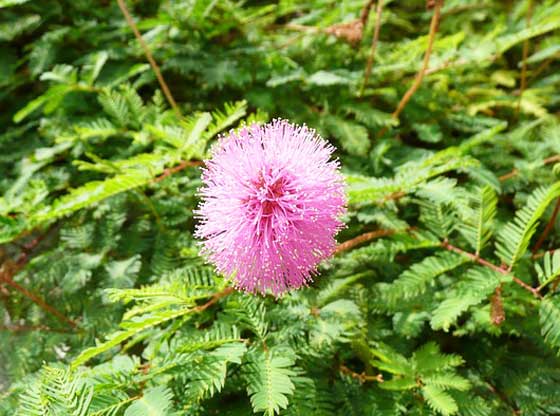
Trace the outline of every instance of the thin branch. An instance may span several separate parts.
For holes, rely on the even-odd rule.
[[[362,24],[362,27],[366,28],[364,27],[368,24],[367,23],[369,17],[370,11],[375,1],[376,0],[367,0],[360,14],[360,20]],[[378,1],[381,2],[381,1],[382,0]]]
[[[117,0],[119,6],[127,22],[141,46],[147,59],[150,64],[163,91],[169,103],[178,117],[182,119],[182,114],[165,81],[157,64],[154,59],[150,50],[139,31],[126,5],[124,0]]]
[[[475,254],[468,252],[450,244],[448,241],[443,241],[441,245],[444,249],[460,254],[467,257],[473,261],[494,271],[500,274],[504,275],[508,275],[512,276],[512,280],[517,284],[526,290],[532,293],[534,297],[540,298],[544,297],[539,293],[538,288],[534,288],[524,282],[520,279],[515,276],[511,275],[510,270],[497,266],[484,259],[480,257]]]
[[[379,204],[383,204],[389,201],[397,201],[407,195],[405,191],[397,191],[395,192],[391,193],[383,197],[381,200],[377,201]]]
[[[512,178],[518,175],[519,174],[519,170],[515,168],[514,169],[506,174],[499,176],[498,178],[500,182],[503,182]]]
[[[504,181],[512,178],[518,175],[520,172],[518,169],[514,168],[513,170],[499,177],[498,179],[503,182]],[[556,155],[543,159],[542,164],[545,165],[553,163],[558,162],[560,161],[560,155]]]
[[[516,111],[516,115],[519,115],[520,110],[521,106],[522,96],[526,88],[527,82],[527,61],[529,50],[529,39],[526,39],[523,44],[522,61],[521,75],[519,96]],[[528,0],[528,3],[526,15],[526,29],[530,29],[533,7],[533,0]]]
[[[48,231],[42,234],[41,234],[29,242],[25,244],[21,247],[21,251],[16,262],[17,267],[22,267],[28,262],[30,253],[34,250],[36,246],[40,244],[43,239],[48,235]]]
[[[369,81],[374,61],[374,58],[378,42],[381,24],[381,19],[383,0],[378,0],[376,10],[376,14],[374,26],[374,34],[372,40],[370,51],[367,62],[366,67],[364,74],[364,78],[362,86],[360,92],[360,96],[362,95]]]
[[[428,37],[428,45],[424,55],[423,64],[412,85],[402,98],[392,116],[394,119],[398,119],[405,106],[422,83],[424,76],[429,64],[430,56],[432,51],[435,38],[438,29],[441,9],[443,4],[443,0],[436,0]]]
[[[338,254],[342,252],[347,251],[357,246],[369,241],[382,237],[391,235],[396,232],[393,230],[388,230],[383,229],[367,232],[349,240],[339,244],[334,253],[334,254]]]
[[[556,248],[554,249],[546,250],[542,252],[533,254],[531,257],[532,260],[535,260],[544,257],[546,254],[547,253],[553,254],[556,250],[560,250],[560,248]]]
[[[200,166],[203,165],[203,161],[183,161],[174,167],[165,169],[161,175],[153,179],[152,183],[157,183],[162,181],[169,176],[182,170],[183,170],[188,167]]]
[[[368,381],[384,382],[383,376],[381,373],[375,376],[371,376],[366,374],[365,372],[359,373],[357,373],[353,371],[346,366],[342,364],[341,364],[339,368],[340,372],[344,374],[348,375],[353,378],[359,380],[359,382],[363,384],[364,383]]]
[[[198,306],[193,309],[196,312],[201,312],[205,310],[220,300],[220,299],[225,297],[229,295],[234,291],[233,287],[228,287],[223,290],[213,295],[211,299],[204,304]]]
[[[541,247],[550,232],[554,227],[558,214],[560,210],[560,198],[558,198],[553,212],[551,217],[546,226],[543,232],[532,250],[532,253],[535,254]]]
[[[15,272],[20,269],[21,266],[17,265],[10,267],[6,267],[7,262],[5,262],[0,272],[0,282],[2,282],[14,289],[33,302],[46,312],[54,316],[59,320],[73,327],[76,327],[76,323],[72,320],[68,318],[61,312],[49,304],[38,295],[32,292],[18,283],[14,281],[12,277]]]

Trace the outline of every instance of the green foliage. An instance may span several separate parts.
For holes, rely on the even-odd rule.
[[[19,410],[21,414],[32,415],[54,415],[65,414],[75,416],[79,416],[88,415],[87,411],[92,398],[93,391],[90,386],[74,378],[69,371],[63,369],[45,366],[39,372],[30,386],[29,390],[24,391],[21,396],[21,407]]]
[[[557,297],[544,299],[541,303],[539,312],[542,329],[542,334],[545,338],[545,341],[553,347],[560,348],[560,306]]]
[[[472,214],[469,213],[470,218],[466,222],[466,227],[460,230],[468,241],[471,246],[475,249],[476,253],[481,253],[492,236],[494,220],[497,211],[496,209],[498,200],[495,191],[488,185],[481,188],[473,199],[473,203]]]
[[[293,394],[295,387],[289,376],[295,376],[295,371],[289,369],[294,366],[293,352],[286,350],[276,353],[275,351],[265,350],[263,351],[255,352],[250,359],[247,370],[247,390],[251,397],[251,404],[255,412],[264,411],[264,415],[273,415],[286,408],[289,402],[288,396]]]
[[[381,387],[388,390],[409,392],[420,391],[430,409],[440,414],[449,415],[457,413],[459,409],[456,400],[448,391],[465,391],[470,389],[470,382],[456,372],[455,367],[462,365],[463,361],[459,356],[442,354],[436,344],[431,342],[424,345],[414,352],[410,360],[385,346],[378,349],[373,349],[372,353],[375,358],[371,363],[393,375],[391,379],[382,383]]]
[[[128,407],[123,416],[162,416],[169,415],[170,413],[172,394],[170,390],[164,387],[154,387],[146,390],[141,398],[135,400],[133,404]]]
[[[424,1],[384,1],[380,34],[369,82],[363,81],[374,29],[375,6],[363,29],[357,23],[366,0],[184,1],[159,0],[126,2],[178,105],[181,116],[168,103],[156,77],[116,1],[60,0],[0,0],[0,407],[0,415],[105,416],[174,415],[451,415],[482,416],[560,414],[560,329],[558,200],[560,196],[559,47],[560,5],[554,0],[516,2],[445,0],[426,74],[397,119],[392,115],[422,65],[432,13]],[[194,234],[202,162],[219,135],[253,122],[264,123],[276,117],[310,125],[333,144],[347,182],[348,212],[338,242],[352,241],[319,267],[314,283],[277,299],[239,293],[202,258]],[[347,37],[361,30],[363,36],[352,44]],[[524,50],[529,54],[522,72]]]
[[[560,181],[548,188],[537,188],[528,198],[525,206],[516,213],[515,219],[504,226],[498,237],[497,248],[497,254],[502,260],[506,264],[512,269],[515,264],[526,251],[531,239],[537,228],[539,219],[541,218],[549,204],[555,199],[560,196]]]

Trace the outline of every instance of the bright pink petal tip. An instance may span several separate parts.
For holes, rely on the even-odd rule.
[[[272,293],[277,296],[292,288],[298,288],[309,283],[320,261],[331,256],[336,246],[335,235],[344,226],[339,217],[347,210],[343,178],[339,171],[339,162],[331,159],[334,148],[309,128],[292,124],[284,120],[275,120],[262,126],[254,124],[221,138],[214,148],[202,176],[204,186],[200,189],[201,203],[195,215],[200,219],[195,235],[203,240],[202,253],[215,265],[220,273],[232,277],[236,287],[249,292]]]

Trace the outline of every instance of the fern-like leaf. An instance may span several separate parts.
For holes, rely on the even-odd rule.
[[[395,302],[397,302],[401,299],[409,299],[424,293],[428,285],[433,283],[435,278],[460,266],[468,262],[468,258],[451,252],[439,252],[436,255],[426,258],[420,262],[415,264],[401,274],[392,284],[385,287],[384,294]]]
[[[455,323],[459,316],[471,307],[480,303],[492,293],[500,282],[500,276],[491,270],[479,267],[476,267],[469,270],[466,275],[466,279],[458,284],[455,291],[447,295],[445,300],[439,304],[433,313],[430,323],[434,330],[442,329],[447,332],[450,326]]]
[[[497,210],[497,195],[492,187],[487,185],[479,189],[479,191],[473,201],[473,211],[471,217],[467,219],[467,223],[459,229],[476,251],[476,253],[480,253],[492,236],[493,228],[493,223]]]
[[[496,247],[496,253],[502,260],[506,264],[512,269],[516,263],[525,253],[529,245],[531,238],[535,232],[541,218],[549,204],[556,198],[560,196],[560,182],[556,182],[555,184],[547,188],[543,187],[538,188],[531,194],[523,208],[517,211],[514,219],[506,224],[498,235]]]
[[[172,405],[171,400],[173,396],[171,390],[164,386],[160,386],[152,388],[146,390],[142,397],[134,401],[125,411],[124,416],[168,416]]]
[[[422,388],[422,393],[427,402],[431,409],[445,416],[452,415],[458,412],[458,407],[456,402],[451,395],[447,393],[442,389],[434,385],[427,385]]]
[[[541,332],[547,343],[551,346],[556,348],[560,348],[560,297],[556,296],[557,297],[548,297],[542,300],[540,304],[539,313],[541,328]]]
[[[85,416],[89,414],[88,410],[93,396],[93,389],[66,369],[44,366],[39,372],[34,382],[29,389],[22,393],[20,399],[20,409],[22,413],[28,416],[47,416],[54,415]]]
[[[537,275],[541,284],[541,288],[544,287],[555,280],[560,276],[560,250],[556,250],[552,253],[550,252],[546,252],[543,258],[543,265],[536,263],[535,268],[537,272]]]
[[[288,354],[285,350],[278,352],[272,350],[259,351],[252,355],[251,360],[248,365],[249,366],[247,377],[248,384],[247,389],[251,397],[251,402],[254,412],[264,411],[264,415],[272,416],[288,406],[289,402],[288,397],[294,393],[295,387],[290,377],[297,375],[292,368],[294,364],[293,354]]]

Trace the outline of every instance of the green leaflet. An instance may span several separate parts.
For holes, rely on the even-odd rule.
[[[536,189],[529,197],[524,207],[516,212],[515,219],[506,224],[498,235],[498,239],[496,245],[496,254],[512,269],[515,264],[525,253],[528,247],[532,237],[536,230],[540,219],[548,206],[554,199],[560,196],[560,182],[558,182],[547,188],[543,187]]]
[[[256,352],[251,358],[249,365],[247,377],[248,383],[247,390],[251,397],[251,403],[254,411],[258,412],[263,410],[266,415],[273,415],[279,413],[281,409],[285,409],[289,403],[288,396],[293,394],[295,387],[290,377],[297,375],[292,368],[295,362],[288,351],[277,352],[264,350]]]

